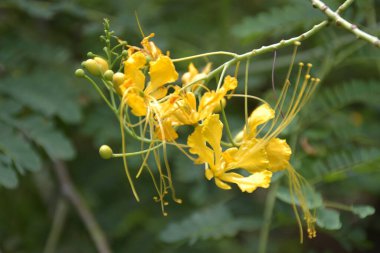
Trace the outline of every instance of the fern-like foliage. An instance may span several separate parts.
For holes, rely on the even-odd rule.
[[[311,7],[306,4],[299,4],[295,5],[290,5],[278,8],[272,8],[267,12],[262,13],[256,16],[248,17],[244,18],[241,23],[237,24],[232,31],[235,36],[246,41],[251,41],[271,35],[275,34],[279,34],[283,35],[299,28],[305,28],[318,21],[324,17],[318,11],[310,12],[309,8]]]

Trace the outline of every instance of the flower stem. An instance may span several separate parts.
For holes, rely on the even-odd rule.
[[[264,213],[263,220],[263,225],[260,232],[259,244],[258,253],[265,253],[266,251],[267,245],[270,229],[273,212],[276,199],[276,195],[278,188],[280,180],[276,180],[271,186],[266,200]]]

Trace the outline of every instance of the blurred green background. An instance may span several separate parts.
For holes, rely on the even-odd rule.
[[[155,42],[164,51],[169,50],[174,58],[211,51],[223,50],[241,53],[300,34],[326,18],[317,10],[312,8],[309,1],[300,0],[202,1],[151,0],[147,1],[129,0],[102,1],[96,0],[37,1],[31,0],[0,0],[0,253],[42,252],[53,245],[46,246],[54,219],[59,221],[55,252],[98,252],[76,208],[62,197],[61,190],[67,190],[57,176],[57,171],[67,171],[83,202],[94,216],[114,252],[257,252],[258,239],[263,220],[263,212],[268,190],[258,190],[252,194],[243,194],[239,190],[223,191],[204,178],[201,167],[195,165],[175,151],[171,151],[170,162],[174,172],[174,181],[178,194],[184,201],[180,206],[171,202],[167,208],[168,217],[162,217],[159,205],[152,200],[154,191],[149,176],[145,175],[136,182],[141,199],[137,204],[130,191],[121,160],[102,160],[98,154],[98,146],[105,143],[120,151],[120,135],[117,121],[89,84],[74,77],[74,71],[86,57],[87,52],[101,53],[102,46],[99,37],[103,32],[102,19],[108,17],[115,34],[137,46],[141,39],[134,15],[136,10],[145,33],[156,32]],[[295,253],[300,252],[379,252],[380,218],[372,211],[380,206],[380,81],[380,50],[331,25],[301,44],[297,59],[314,63],[313,74],[322,78],[323,82],[312,101],[283,135],[295,146],[292,164],[311,182],[324,201],[319,207],[318,237],[299,244],[298,228],[291,207],[286,200],[286,193],[280,188],[273,215],[267,252]],[[249,93],[261,97],[272,98],[271,77],[273,52],[251,59]],[[358,0],[342,15],[365,30],[379,36],[380,2],[375,0]],[[275,82],[279,90],[289,63],[292,47],[276,51]],[[228,110],[231,127],[235,133],[242,127],[240,111],[244,103],[236,102]],[[199,68],[209,60],[216,66],[228,59],[223,56],[193,61]],[[187,71],[188,62],[175,65],[180,73]],[[333,9],[344,1],[326,1]],[[136,170],[139,160],[130,160],[132,171]],[[286,187],[286,179],[280,184]]]

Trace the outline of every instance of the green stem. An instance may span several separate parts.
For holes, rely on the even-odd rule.
[[[59,240],[60,235],[61,235],[65,220],[67,216],[68,207],[67,204],[66,200],[62,198],[58,200],[58,201],[54,215],[53,222],[47,241],[43,252],[46,253],[52,253],[56,252],[56,247]]]
[[[221,109],[223,121],[226,129],[228,139],[233,146],[237,147],[237,146],[234,141],[232,136],[228,121],[226,116],[225,111],[223,107],[222,102],[220,102]]]
[[[258,253],[265,253],[266,251],[267,245],[270,229],[272,216],[275,204],[277,191],[278,189],[280,180],[276,180],[272,185],[270,189],[266,200],[264,213],[263,220],[263,225],[260,232],[259,244]]]
[[[340,16],[337,12],[335,12],[328,7],[325,3],[319,0],[311,0],[313,6],[319,9],[328,17],[333,21],[334,21],[336,25],[341,27],[352,33],[358,38],[362,39],[372,44],[377,47],[380,47],[380,41],[377,37],[367,33],[359,29],[356,25],[351,23],[345,19]],[[349,1],[347,2],[353,2],[351,1],[353,0]]]

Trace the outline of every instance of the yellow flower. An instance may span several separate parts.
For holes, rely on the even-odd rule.
[[[286,141],[286,140],[275,138],[276,136],[267,135],[260,139],[257,135],[261,130],[256,128],[261,125],[266,123],[271,120],[275,117],[275,113],[273,109],[267,104],[263,104],[254,110],[248,118],[248,128],[246,125],[243,130],[239,132],[235,139],[236,143],[240,143],[244,146],[247,141],[257,140],[257,142],[260,142],[259,149],[264,148],[267,154],[268,163],[268,169],[273,172],[285,169],[289,167],[289,163],[290,157],[292,153],[290,148]]]
[[[150,102],[157,100],[167,95],[167,88],[163,85],[174,82],[178,79],[178,73],[176,72],[174,64],[168,56],[162,54],[160,49],[153,43],[148,40],[155,35],[152,34],[142,40],[143,49],[135,52],[136,48],[130,48],[128,51],[129,55],[128,59],[124,62],[124,81],[119,85],[116,84],[116,91],[126,100],[126,104],[131,108],[131,112],[136,116],[146,116]],[[150,80],[146,86],[146,77],[143,70],[149,68],[149,74]],[[148,65],[148,59],[150,60]]]
[[[215,178],[215,182],[217,186],[223,189],[232,189],[228,183],[232,183],[237,184],[241,191],[252,192],[258,187],[267,188],[270,183],[272,172],[266,169],[269,163],[264,149],[258,150],[254,150],[255,142],[248,142],[238,148],[232,148],[222,151],[221,145],[221,141],[223,126],[219,119],[219,115],[214,114],[205,119],[203,124],[197,126],[192,134],[188,137],[188,145],[190,148],[190,153],[194,154],[198,156],[195,162],[199,164],[206,163],[205,175],[208,180]],[[245,176],[232,171],[238,169],[244,169],[251,175]]]
[[[234,90],[237,86],[237,82],[236,78],[230,76],[226,76],[223,84],[220,89],[216,90],[208,91],[203,94],[199,101],[198,107],[196,97],[194,93],[189,91],[181,92],[179,88],[176,88],[176,91],[171,94],[169,99],[162,104],[161,111],[164,118],[172,122],[173,126],[189,125],[193,125],[206,118],[212,114],[216,109],[220,108],[220,103],[222,102],[228,91]]]
[[[202,72],[199,72],[197,68],[195,67],[193,63],[190,63],[188,67],[188,72],[184,73],[182,77],[182,80],[183,86],[193,83],[193,84],[190,89],[187,89],[193,91],[201,85],[205,84],[203,83],[205,82],[200,80],[204,78],[205,78],[210,71],[211,69],[211,63],[209,63],[203,68]]]

